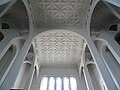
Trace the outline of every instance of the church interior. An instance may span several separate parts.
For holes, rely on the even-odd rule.
[[[120,90],[120,0],[0,0],[0,90]]]

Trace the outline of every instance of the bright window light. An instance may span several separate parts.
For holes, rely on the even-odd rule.
[[[49,90],[54,90],[55,85],[55,81],[53,77],[50,77],[49,84]]]
[[[66,77],[64,77],[64,90],[70,90],[69,83],[69,79]]]
[[[76,79],[74,77],[70,77],[70,82],[71,90],[77,90],[77,86]]]
[[[40,90],[47,90],[47,88],[48,78],[46,77],[45,76],[42,80]]]
[[[69,77],[71,78],[66,77],[60,78],[62,77],[43,77],[43,78],[41,82],[40,90],[73,90],[77,90],[77,85],[76,78],[74,77]],[[55,89],[55,88],[56,88],[57,89]]]
[[[56,80],[56,90],[62,90],[62,81],[60,77],[59,76]]]

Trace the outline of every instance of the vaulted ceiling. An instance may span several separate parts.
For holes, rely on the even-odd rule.
[[[94,31],[105,29],[105,30],[109,30],[109,27],[113,24],[120,23],[120,21],[113,12],[114,11],[110,10],[108,6],[104,3],[102,2],[104,1],[100,1],[95,8],[93,13],[92,16],[91,20],[91,24],[90,27],[91,25],[91,30],[96,30]],[[117,7],[113,5],[109,4],[107,5],[111,5],[111,7],[117,12],[115,13],[119,13],[120,9]]]
[[[37,24],[42,27],[42,26],[46,26],[46,25],[50,26],[65,25],[79,25],[79,26],[81,25],[82,26],[85,19],[85,16],[89,0],[36,0],[35,3],[36,12],[37,20]]]
[[[8,23],[9,24],[11,28],[18,29],[16,30],[20,29],[20,31],[24,30],[28,30],[29,26],[29,21],[26,8],[25,7],[24,3],[20,0],[15,0],[17,1],[13,0],[12,1],[2,5],[0,5],[0,14],[3,13],[4,13],[4,16],[3,14],[1,19],[0,17],[0,22]],[[8,11],[5,10],[9,9],[8,10]],[[8,0],[4,0],[6,1]],[[0,16],[1,17],[1,14]]]
[[[38,57],[38,61],[39,65],[47,66],[51,66],[55,65],[60,66],[74,65],[78,65],[80,64],[81,56],[82,58],[83,49],[85,42],[81,36],[77,33],[70,31],[61,30],[60,28],[56,28],[60,30],[50,31],[44,32],[40,34],[34,39],[35,49]],[[33,19],[35,26],[39,27],[38,30],[42,27],[46,27],[45,28],[48,26],[54,27],[59,26],[78,26],[82,28],[86,17],[87,8],[89,3],[89,0],[28,0],[30,7],[29,6],[31,13],[29,13]],[[15,24],[18,29],[20,27],[21,30],[28,29],[28,19],[27,12],[23,3],[21,0],[16,0],[16,1],[6,14],[1,18],[4,20],[8,20],[12,22],[9,22]],[[28,56],[32,57],[30,53]]]
[[[83,50],[85,42],[82,37],[78,34],[74,32],[62,30],[54,30],[50,31],[44,32],[38,35],[34,40],[35,45],[36,49],[36,52],[38,57],[38,61],[40,65],[47,66],[60,66],[75,65],[79,65],[80,63],[81,57],[82,59]]]
[[[38,57],[38,61],[39,65],[46,66],[64,66],[79,65],[82,57],[83,51],[83,49],[85,42],[81,36],[77,33],[69,31],[61,30],[60,28],[56,28],[60,30],[57,30],[44,32],[38,35],[34,40],[36,51]],[[82,28],[85,20],[87,7],[88,7],[89,0],[35,0],[33,6],[34,4],[34,15],[36,19],[35,20],[37,27],[41,28],[42,27],[46,27],[50,26],[54,28],[54,27],[61,26],[59,27],[68,26],[78,26]]]

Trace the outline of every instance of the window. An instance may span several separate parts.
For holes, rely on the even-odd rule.
[[[77,90],[77,85],[76,78],[74,77],[69,77],[71,78],[67,77],[61,77],[63,78],[59,77],[45,77],[47,76],[43,77],[41,81],[40,90]]]
[[[110,32],[111,31],[117,31],[118,27],[118,25],[116,24],[112,25],[109,27]]]
[[[120,33],[118,33],[115,38],[116,42],[120,45]]]
[[[10,29],[10,25],[6,23],[2,23],[2,29]]]
[[[69,79],[66,77],[64,77],[63,80],[64,86],[64,90],[70,90],[69,83]]]
[[[54,90],[55,80],[53,77],[50,77],[49,82],[49,89],[47,90]]]
[[[40,90],[47,90],[47,88],[48,78],[46,77],[45,76],[42,80]]]
[[[74,77],[70,77],[71,90],[77,90],[77,86],[76,79]]]
[[[62,90],[62,80],[59,76],[56,80],[56,90]]]

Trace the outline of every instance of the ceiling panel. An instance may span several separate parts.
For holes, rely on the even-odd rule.
[[[34,41],[35,42],[36,50],[37,53],[39,58],[39,64],[44,65],[50,65],[48,66],[53,65],[78,65],[80,61],[81,57],[83,51],[84,41],[80,35],[76,33],[69,31],[59,30],[55,30],[57,31],[48,31],[41,34],[36,37]]]
[[[81,25],[81,23],[83,23],[85,15],[85,12],[84,14],[86,7],[85,3],[86,4],[87,4],[86,1],[86,0],[40,0],[36,0],[36,4],[38,17],[37,20],[38,18],[39,25]],[[88,0],[87,0],[87,1],[90,1]]]

